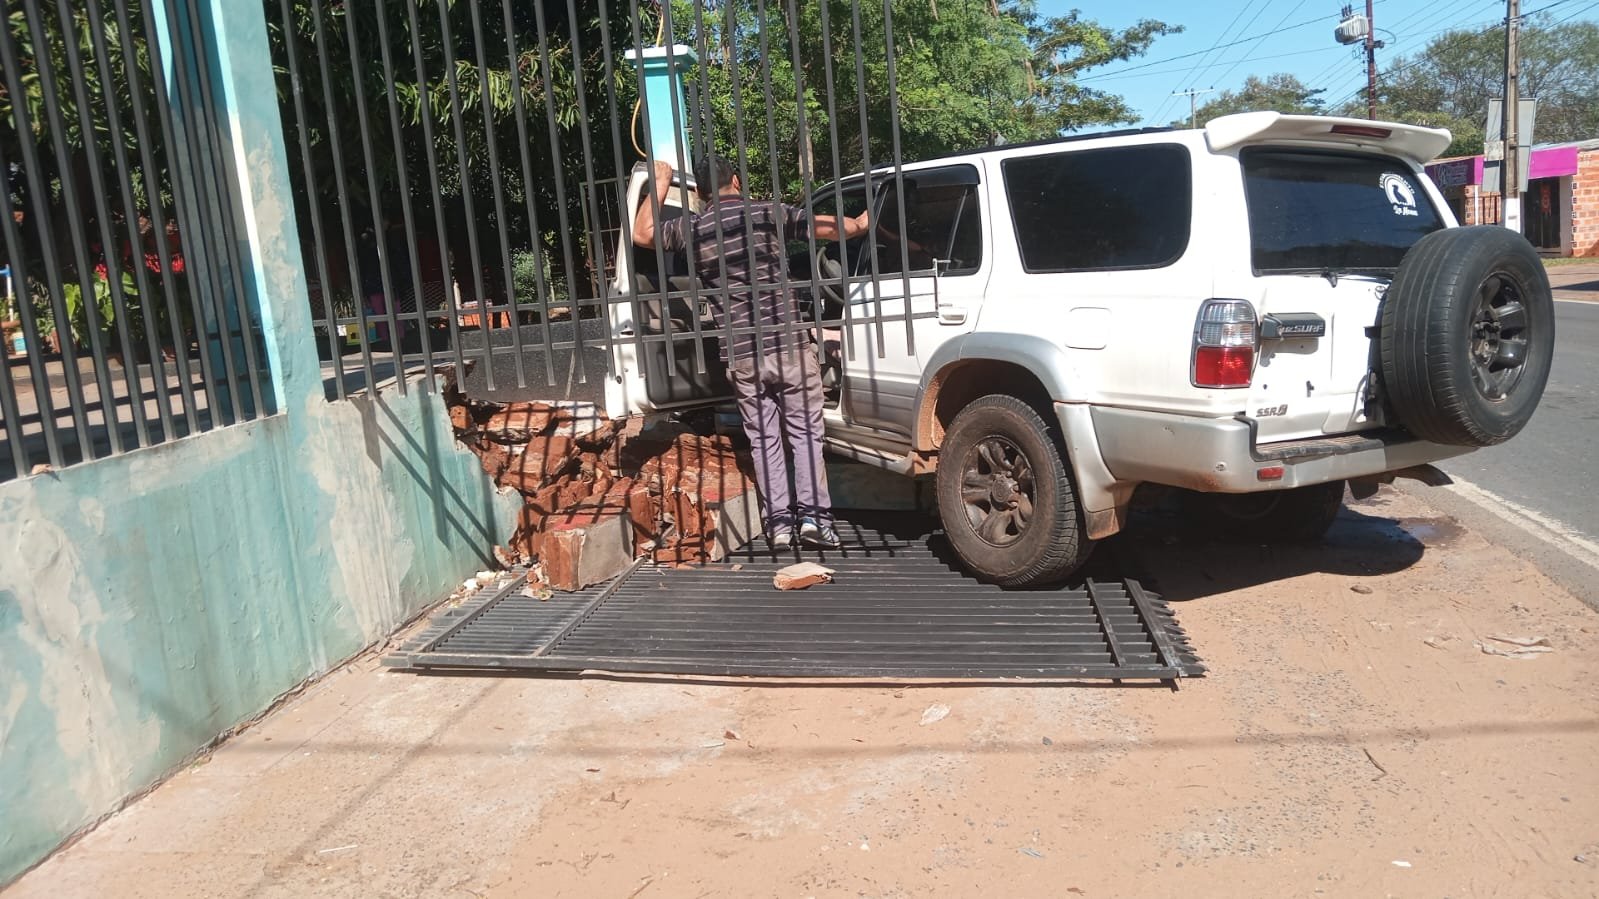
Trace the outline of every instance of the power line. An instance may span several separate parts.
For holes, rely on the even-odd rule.
[[[1231,32],[1233,27],[1254,4],[1256,0],[1248,0],[1218,36],[1210,48],[1205,51],[1184,76],[1180,79],[1171,96],[1176,96],[1175,91],[1180,88],[1182,81],[1192,81],[1195,73],[1205,62],[1209,55],[1216,50]],[[1172,100],[1169,96],[1156,111],[1156,120],[1164,112]],[[1241,28],[1240,32],[1249,28],[1261,13],[1257,12],[1253,18]],[[1266,8],[1265,0],[1262,1],[1261,11]]]
[[[1333,52],[1346,49],[1340,45],[1327,46],[1283,53],[1252,57],[1248,57],[1240,61],[1255,62]],[[1101,80],[1115,81],[1168,75],[1179,70],[1176,68],[1170,69],[1158,69],[1147,72],[1107,77]]]
[[[1242,63],[1242,59],[1236,61],[1215,80],[1223,80]],[[1297,5],[1286,14],[1283,17],[1278,23],[1280,28],[1282,22],[1299,10],[1307,0],[1301,0]],[[1256,46],[1258,49],[1259,43],[1257,40]],[[1264,35],[1260,40],[1265,40]]]
[[[1192,52],[1097,74],[1078,78],[1080,82],[1106,77],[1192,57],[1208,53],[1215,49],[1229,47],[1325,21],[1330,17],[1323,15],[1309,20],[1257,35],[1253,35],[1201,51]]]

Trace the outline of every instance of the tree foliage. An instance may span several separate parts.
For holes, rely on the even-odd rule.
[[[1195,112],[1193,119],[1196,124],[1201,125],[1211,119],[1230,114],[1255,111],[1274,111],[1292,114],[1319,114],[1324,111],[1325,103],[1321,96],[1325,89],[1311,89],[1292,74],[1278,73],[1263,78],[1252,75],[1246,78],[1244,85],[1238,91],[1224,90],[1214,99],[1199,106]],[[1175,127],[1189,127],[1189,118],[1183,117],[1170,123]]]
[[[1462,155],[1482,153],[1488,98],[1503,95],[1505,35],[1503,27],[1477,31],[1452,31],[1439,36],[1415,56],[1396,58],[1378,80],[1379,100],[1378,117],[1451,129],[1455,139],[1445,154]],[[1534,139],[1540,143],[1599,138],[1599,25],[1592,22],[1555,22],[1546,14],[1531,18],[1520,33],[1520,94],[1539,99]],[[1364,92],[1341,109],[1344,114],[1365,116]]]
[[[673,37],[694,47],[710,62],[699,75],[699,87],[708,100],[703,129],[730,158],[741,145],[752,188],[790,194],[801,188],[806,171],[824,179],[893,161],[897,136],[900,159],[913,160],[956,150],[1047,138],[1088,127],[1130,123],[1136,118],[1122,98],[1082,85],[1076,76],[1088,69],[1143,54],[1157,37],[1181,29],[1148,19],[1122,30],[1110,29],[1073,12],[1061,17],[1040,16],[1033,2],[895,0],[886,19],[881,4],[840,0],[806,3],[754,0],[726,3],[712,13],[685,0],[673,3]],[[735,107],[747,117],[741,142]],[[764,139],[768,125],[777,140]]]

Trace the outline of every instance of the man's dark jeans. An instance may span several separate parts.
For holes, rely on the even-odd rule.
[[[810,518],[823,523],[831,522],[831,504],[822,452],[823,422],[823,397],[820,372],[814,353],[806,346],[757,357],[749,356],[733,360],[728,368],[745,432],[751,442],[758,486],[764,503],[765,523],[769,533],[796,526],[799,519]],[[785,455],[785,439],[793,458],[794,485],[791,493]]]

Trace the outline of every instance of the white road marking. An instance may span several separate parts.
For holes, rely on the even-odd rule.
[[[1599,302],[1599,300],[1553,297],[1555,302],[1575,303],[1580,304],[1593,305]]]
[[[1537,539],[1551,544],[1583,563],[1599,571],[1599,543],[1586,537],[1571,526],[1479,487],[1457,476],[1450,475],[1454,483],[1446,489],[1482,508]]]

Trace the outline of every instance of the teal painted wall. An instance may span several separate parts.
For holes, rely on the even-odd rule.
[[[250,267],[244,278],[260,307],[278,415],[0,486],[0,886],[73,834],[114,809],[223,733],[258,713],[276,697],[381,639],[487,562],[491,546],[506,537],[517,503],[497,494],[472,455],[456,446],[441,398],[415,389],[330,404],[323,398],[260,2],[214,0],[210,26],[217,43],[210,63],[225,92],[244,209]]]

